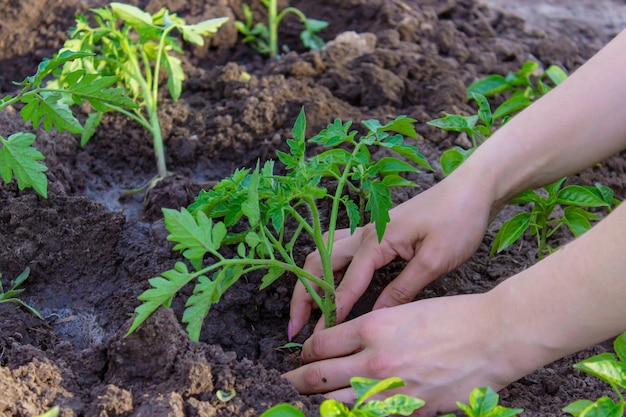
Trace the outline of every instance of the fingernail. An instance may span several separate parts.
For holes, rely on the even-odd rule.
[[[288,340],[290,343],[293,337],[293,326],[291,320],[288,323],[288,330],[287,328],[288,336]]]

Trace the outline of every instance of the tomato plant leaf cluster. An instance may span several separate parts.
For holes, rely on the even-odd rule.
[[[210,189],[201,192],[190,206],[181,210],[163,209],[165,223],[169,233],[168,240],[175,242],[174,250],[181,252],[192,268],[188,268],[187,263],[179,262],[172,269],[150,280],[151,287],[138,297],[143,302],[137,309],[129,334],[161,305],[169,306],[175,294],[190,281],[197,280],[193,294],[187,301],[183,320],[192,339],[198,340],[202,323],[210,308],[240,277],[258,270],[264,271],[260,287],[265,288],[289,271],[300,279],[322,311],[328,327],[334,325],[336,318],[334,294],[335,285],[331,259],[335,232],[338,227],[339,213],[346,213],[350,229],[354,230],[368,218],[374,224],[380,241],[389,220],[388,209],[392,206],[390,187],[416,185],[404,175],[418,172],[418,166],[428,170],[432,169],[417,147],[405,142],[405,136],[417,139],[412,119],[400,116],[384,125],[376,120],[363,121],[366,134],[360,135],[347,123],[338,119],[306,141],[306,117],[302,108],[292,130],[293,138],[287,141],[289,152],[277,151],[278,161],[284,166],[279,169],[275,160],[258,163],[255,168],[239,169]],[[294,250],[302,238],[312,240],[321,256],[323,277],[316,277],[298,265]],[[374,161],[370,149],[375,146],[398,154],[411,162],[389,156]],[[307,143],[320,144],[324,150],[313,156],[307,156]],[[320,212],[323,202],[330,207],[327,223]],[[336,184],[333,190],[324,184]],[[313,286],[323,290],[321,296]]]

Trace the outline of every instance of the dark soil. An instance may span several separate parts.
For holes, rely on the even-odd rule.
[[[259,292],[260,276],[250,275],[235,285],[209,314],[199,343],[191,342],[179,323],[184,299],[175,300],[172,310],[162,309],[134,334],[123,339],[140,293],[148,287],[148,279],[172,267],[179,255],[171,251],[160,209],[186,207],[201,188],[258,159],[272,158],[285,144],[300,107],[305,105],[310,135],[337,117],[356,122],[373,117],[384,121],[403,113],[419,120],[420,148],[432,164],[458,139],[423,123],[447,112],[472,111],[465,99],[465,86],[480,76],[518,69],[525,60],[535,59],[543,65],[558,64],[572,72],[616,33],[615,15],[624,8],[616,1],[604,0],[606,21],[548,17],[542,25],[527,25],[524,19],[473,0],[407,0],[291,1],[308,15],[331,22],[323,36],[329,44],[320,52],[303,51],[298,43],[299,23],[288,19],[280,34],[291,51],[275,62],[261,57],[240,42],[232,20],[241,17],[242,0],[130,1],[152,13],[164,6],[193,22],[222,15],[231,18],[205,48],[190,48],[183,63],[188,76],[181,99],[175,103],[163,96],[160,109],[167,151],[167,164],[173,174],[145,195],[119,200],[121,192],[150,180],[156,169],[148,132],[119,114],[107,114],[95,137],[82,149],[76,136],[37,129],[37,146],[47,159],[50,198],[43,199],[30,190],[20,191],[15,183],[0,183],[0,268],[5,284],[27,267],[32,270],[21,298],[39,310],[47,321],[42,322],[12,302],[0,305],[0,416],[34,416],[60,404],[62,417],[183,416],[256,416],[273,404],[286,401],[298,405],[309,416],[315,416],[322,396],[300,396],[279,374],[299,364],[298,354],[274,349],[285,343],[292,278]],[[15,91],[12,83],[34,73],[40,60],[57,51],[77,13],[105,3],[99,0],[71,0],[60,2],[0,0],[0,94]],[[559,409],[576,399],[610,395],[611,388],[572,369],[574,362],[612,347],[608,342],[551,364],[500,391],[503,405],[526,408],[524,416],[564,415]],[[424,290],[422,297],[483,292],[536,261],[536,252],[529,240],[496,257],[487,256],[497,221],[473,259]],[[617,156],[569,180],[589,184],[599,181],[613,189],[620,200],[626,196],[624,156]],[[14,109],[0,113],[0,135],[5,137],[17,131],[32,131]],[[395,263],[378,272],[369,296],[357,309],[365,312],[379,288],[396,275],[403,265]],[[393,195],[398,202],[433,185],[442,175],[423,173],[417,177],[420,187]],[[217,399],[218,390],[235,391],[235,397],[227,402]],[[558,9],[563,2],[544,2]],[[251,75],[249,82],[242,79],[244,71]],[[311,248],[302,247],[302,260]],[[597,2],[578,2],[581,8]]]

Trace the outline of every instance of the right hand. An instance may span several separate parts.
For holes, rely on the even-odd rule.
[[[489,191],[465,178],[455,178],[451,176],[436,185],[394,208],[389,213],[391,219],[380,244],[373,223],[358,229],[351,235],[346,229],[336,231],[332,257],[333,270],[338,273],[346,269],[336,290],[337,319],[338,323],[344,320],[354,305],[367,289],[375,271],[398,257],[408,261],[407,267],[382,291],[375,303],[374,309],[394,306],[412,301],[419,291],[435,279],[459,266],[475,252],[481,242],[492,213],[494,203]],[[312,310],[317,306],[306,290],[302,283],[298,281],[293,292],[290,308],[289,336],[295,336],[308,321]],[[304,268],[316,276],[322,276],[322,267],[318,252],[307,255]],[[316,326],[316,331],[323,327],[323,319]]]

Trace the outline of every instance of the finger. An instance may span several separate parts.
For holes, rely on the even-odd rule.
[[[355,375],[359,373],[359,369],[363,369],[362,357],[358,353],[347,357],[335,358],[308,364],[283,374],[284,377],[291,381],[294,386],[301,394],[324,393],[344,389],[350,386],[350,379]]]
[[[387,285],[378,297],[373,307],[374,310],[385,307],[390,307],[411,302],[424,287],[448,271],[445,265],[441,265],[434,260],[437,255],[436,251],[432,253],[419,249],[416,255],[405,267],[392,282]]]
[[[355,391],[351,388],[341,388],[343,389],[336,390],[325,394],[326,397],[331,398],[346,404],[354,404],[357,399],[357,395]]]
[[[343,323],[313,334],[310,338],[305,341],[302,347],[302,359],[306,362],[317,361],[325,359],[345,356],[361,350],[363,348],[361,340],[361,335],[358,330],[360,318],[344,323]]]
[[[301,331],[304,326],[308,321],[310,317],[312,309],[316,308],[317,305],[303,284],[298,280],[295,285],[290,304],[290,318],[288,326],[288,339],[290,340]],[[316,285],[312,284],[312,288],[316,291],[320,290]]]
[[[398,254],[384,241],[379,245],[375,232],[370,232],[363,237],[361,245],[353,257],[347,269],[341,282],[337,287],[336,292],[337,321],[342,322],[347,316],[354,305],[366,291],[376,270],[387,264],[395,258]]]

